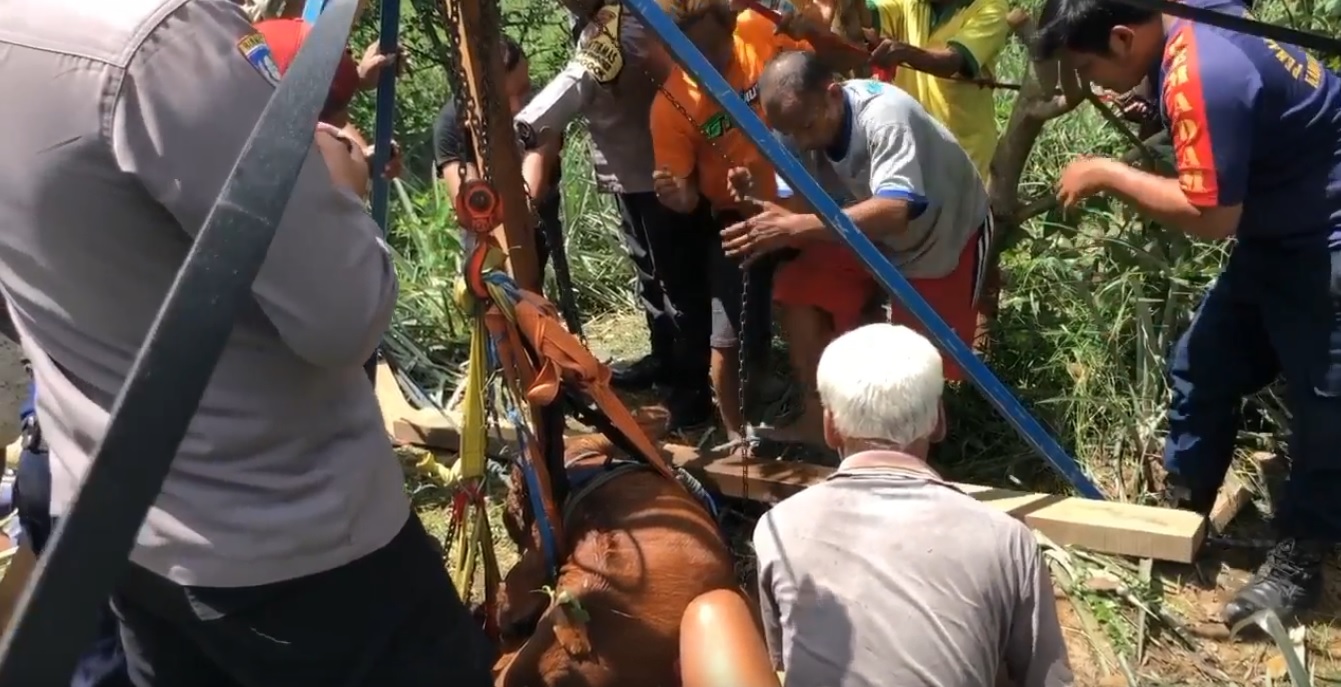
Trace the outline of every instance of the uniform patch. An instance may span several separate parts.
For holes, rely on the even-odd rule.
[[[616,80],[622,71],[625,61],[620,39],[622,24],[623,5],[620,3],[601,7],[583,32],[576,61],[590,72],[595,80],[601,84],[609,84]]]
[[[272,55],[270,48],[261,34],[257,33],[252,33],[239,40],[237,44],[238,50],[251,66],[268,82],[272,85],[277,86],[281,77],[280,71]]]

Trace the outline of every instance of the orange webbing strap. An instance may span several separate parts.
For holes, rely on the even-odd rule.
[[[491,306],[485,314],[485,323],[495,344],[499,367],[505,383],[517,398],[522,398],[525,391],[533,386],[536,376],[534,366],[526,352],[517,328],[497,306]],[[565,542],[559,511],[553,501],[553,483],[538,438],[548,436],[543,425],[543,418],[533,407],[531,421],[534,429],[532,441],[524,442],[526,453],[523,459],[529,461],[540,491],[538,495],[545,511],[544,516],[548,522],[556,542]]]
[[[633,445],[654,469],[678,484],[675,474],[662,457],[660,452],[610,387],[610,369],[597,360],[584,345],[565,329],[553,313],[555,308],[541,296],[522,290],[521,299],[514,305],[517,327],[541,360],[542,366],[528,390],[528,399],[532,404],[547,405],[557,397],[562,381],[573,383],[586,392],[611,422]]]

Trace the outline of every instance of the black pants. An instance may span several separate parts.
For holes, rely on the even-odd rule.
[[[1285,402],[1290,415],[1290,475],[1273,521],[1281,536],[1341,543],[1341,462],[1338,458],[1341,433],[1341,251],[1322,244],[1290,248],[1239,241],[1224,270],[1207,293],[1189,327],[1177,343],[1169,357],[1170,400],[1164,462],[1168,472],[1182,478],[1197,498],[1210,505],[1230,466],[1240,425],[1243,399],[1281,377],[1285,383]]]
[[[734,213],[713,214],[705,203],[692,216],[676,215],[678,220],[670,239],[655,245],[656,262],[669,300],[674,305],[679,366],[686,376],[696,380],[706,379],[709,371],[711,347],[727,348],[736,346],[741,333],[741,293],[744,277],[737,262],[726,257],[721,246],[720,230],[742,218]],[[771,341],[771,280],[776,261],[770,257],[756,262],[750,269],[748,304],[749,310],[745,317],[743,354],[750,365],[765,363]],[[705,387],[697,387],[694,393],[705,393]]]
[[[345,566],[302,578],[256,587],[240,588],[181,587],[132,564],[113,597],[131,678],[136,687],[440,687],[447,684],[464,687],[492,686],[491,666],[494,651],[458,596],[417,516],[411,516],[401,532],[385,547]]]
[[[621,231],[637,276],[639,300],[645,314],[650,335],[651,355],[677,373],[681,371],[684,361],[676,349],[677,330],[676,307],[663,282],[675,271],[684,267],[672,262],[673,256],[667,251],[685,225],[693,221],[692,217],[673,212],[660,203],[653,192],[617,194],[616,202],[621,218]]]

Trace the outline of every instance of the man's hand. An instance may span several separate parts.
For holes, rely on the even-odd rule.
[[[781,19],[777,25],[775,32],[798,41],[809,41],[830,22],[830,18],[825,16],[824,9],[819,7],[817,2],[806,7],[804,11],[799,11],[792,9],[781,14]]]
[[[363,149],[338,128],[319,122],[315,136],[315,142],[331,174],[334,183],[345,188],[361,198],[366,198],[370,178],[368,161]]]
[[[889,39],[882,39],[872,51],[870,61],[875,66],[887,69],[895,68],[907,62],[915,48],[905,43]]]
[[[689,183],[688,179],[675,176],[669,169],[663,168],[653,172],[654,190],[659,201],[664,205],[674,211],[687,214],[693,211],[698,201],[699,195],[697,189]]]
[[[725,253],[730,257],[742,260],[742,266],[747,265],[765,254],[785,248],[791,247],[796,243],[799,226],[797,220],[805,216],[788,211],[775,203],[764,201],[754,201],[762,210],[759,214],[724,229],[721,233]]]
[[[1090,157],[1083,157],[1070,163],[1063,172],[1058,183],[1058,198],[1064,208],[1070,209],[1083,200],[1104,190],[1104,180],[1106,167],[1114,162],[1108,158]]]
[[[745,203],[756,202],[750,195],[753,183],[751,171],[745,167],[734,167],[728,171],[728,186],[732,199],[738,203]]]
[[[393,140],[391,144],[390,156],[383,171],[382,176],[387,179],[396,179],[403,173],[403,165],[399,145]],[[374,157],[374,150],[375,146],[370,145],[365,148],[363,152],[370,165]]]
[[[403,49],[399,45],[395,53],[381,53],[379,43],[374,43],[366,48],[358,65],[359,83],[360,90],[370,90],[376,88],[383,68],[390,66],[396,66],[398,75],[404,70]]]

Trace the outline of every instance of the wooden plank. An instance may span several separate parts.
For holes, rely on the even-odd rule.
[[[1205,519],[1194,513],[1147,506],[1025,492],[968,484],[955,484],[957,488],[1019,519],[1059,544],[1084,548],[1095,552],[1186,563],[1192,562],[1205,536]],[[703,476],[723,495],[769,502],[775,502],[828,478],[834,470],[821,466],[791,462],[744,460],[737,456],[707,456],[688,446],[667,446],[675,463]]]
[[[443,0],[457,4],[460,26],[444,28],[459,31],[464,71],[479,122],[485,128],[490,145],[486,149],[478,132],[471,132],[477,161],[486,161],[503,210],[503,224],[493,233],[508,255],[508,271],[521,288],[541,294],[542,281],[535,249],[534,231],[521,172],[521,157],[508,101],[500,91],[505,83],[499,35],[484,36],[481,28],[485,23],[485,12],[491,13],[496,27],[499,20],[497,4],[468,0]],[[485,98],[480,84],[488,84],[491,97]]]
[[[375,383],[375,392],[384,421],[384,425],[388,434],[394,436],[394,425],[397,420],[411,415],[417,412],[413,405],[407,400],[397,381],[393,372],[387,362],[379,362],[376,368]]]

